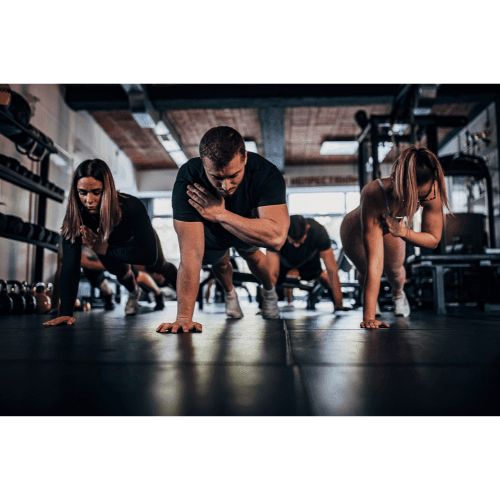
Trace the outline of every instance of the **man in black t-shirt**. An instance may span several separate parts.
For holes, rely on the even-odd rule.
[[[338,274],[338,269],[330,238],[325,228],[312,218],[305,218],[300,215],[292,215],[290,219],[290,225],[287,240],[278,253],[269,254],[270,269],[276,284],[282,284],[289,271],[297,269],[301,279],[308,280],[319,279],[322,284],[329,290],[335,305],[334,310],[351,310],[343,307],[341,286]],[[320,258],[325,263],[326,273],[322,268]]]
[[[157,330],[162,333],[194,330],[201,331],[201,325],[192,320],[199,284],[199,277],[202,264],[211,264],[214,275],[224,290],[227,316],[238,319],[243,316],[232,281],[232,267],[229,260],[229,248],[234,247],[247,262],[251,271],[263,284],[263,298],[262,313],[264,318],[277,318],[279,314],[277,299],[266,256],[258,249],[263,246],[270,253],[277,252],[285,241],[289,224],[289,218],[286,202],[286,189],[283,177],[276,166],[257,154],[246,152],[243,139],[237,131],[229,127],[216,127],[206,132],[200,143],[200,157],[189,160],[179,170],[173,190],[172,199],[174,226],[179,239],[181,258],[178,274],[177,298],[178,302],[177,320],[173,323],[162,323]]]

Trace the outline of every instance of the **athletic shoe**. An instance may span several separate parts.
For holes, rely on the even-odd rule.
[[[161,294],[155,295],[155,296],[156,306],[155,304],[154,310],[163,310],[165,306],[164,307],[163,293],[159,293]]]
[[[139,302],[139,298],[141,294],[141,289],[137,284],[134,292],[129,292],[128,299],[125,308],[125,314],[128,316],[137,314],[140,308]]]
[[[115,308],[114,294],[108,294],[110,295],[105,295],[104,302],[104,309],[107,310],[114,310]]]
[[[243,313],[240,307],[237,294],[234,288],[230,293],[224,293],[225,308],[227,316],[231,318],[238,319],[243,317]]]
[[[376,303],[376,309],[375,316],[381,316],[381,312],[378,301]]]
[[[261,307],[262,311],[262,317],[268,319],[274,319],[279,318],[278,296],[274,288],[271,290],[262,290],[262,303]]]
[[[395,299],[393,295],[393,300],[395,307],[395,316],[409,317],[411,310],[406,295],[403,290],[401,297],[396,298]]]

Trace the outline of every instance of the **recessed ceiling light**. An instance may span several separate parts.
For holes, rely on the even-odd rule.
[[[353,155],[357,152],[359,144],[357,141],[324,141],[321,146],[320,154],[325,155]]]

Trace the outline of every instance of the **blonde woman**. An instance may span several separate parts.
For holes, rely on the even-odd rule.
[[[404,267],[406,242],[418,247],[432,249],[437,247],[442,236],[443,222],[442,210],[444,206],[449,207],[442,168],[436,156],[426,148],[410,147],[401,154],[394,164],[389,177],[373,181],[365,186],[361,193],[360,206],[345,216],[341,228],[341,237],[345,253],[357,269],[359,282],[363,287],[363,320],[360,326],[364,328],[389,327],[389,324],[376,320],[377,299],[379,292],[381,275],[384,271],[391,287],[396,316],[410,316],[410,307],[403,289],[406,277],[406,272]],[[408,223],[422,206],[422,216],[421,233],[411,230]]]

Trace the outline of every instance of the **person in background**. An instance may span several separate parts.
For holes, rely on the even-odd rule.
[[[280,285],[288,274],[308,281],[318,279],[327,289],[334,305],[334,311],[345,311],[351,309],[343,306],[343,298],[336,259],[331,244],[331,240],[325,228],[312,218],[305,218],[300,215],[291,215],[290,220],[290,226],[288,232],[287,240],[278,253],[268,252],[269,267],[276,285]],[[321,259],[325,265],[326,271],[322,269]]]

